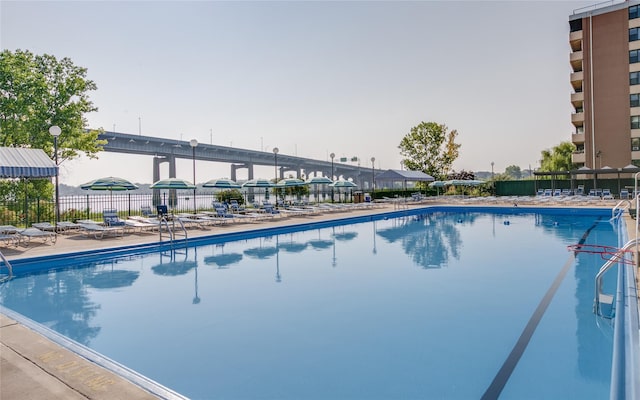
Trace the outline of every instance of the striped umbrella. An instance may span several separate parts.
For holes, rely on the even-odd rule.
[[[333,182],[332,180],[326,177],[322,176],[317,177],[316,175],[316,177],[312,177],[307,180],[306,182],[310,185],[314,185],[316,190],[315,191],[315,195],[316,201],[319,201],[319,197],[318,188],[319,185],[332,184]]]
[[[178,190],[187,189],[194,189],[197,187],[190,182],[186,180],[177,178],[168,178],[166,179],[160,180],[154,183],[149,187],[152,189],[174,189]]]
[[[224,189],[238,189],[242,187],[241,185],[230,179],[222,178],[224,179],[214,179],[207,182],[203,184],[203,187],[209,188]]]
[[[112,198],[112,191],[122,191],[135,190],[139,187],[125,179],[116,177],[107,177],[94,180],[81,185],[80,184],[80,188],[86,190],[108,190],[110,193],[110,205],[113,209]]]

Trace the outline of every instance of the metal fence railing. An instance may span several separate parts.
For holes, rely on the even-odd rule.
[[[60,221],[74,221],[82,219],[89,219],[101,221],[104,209],[115,209],[122,218],[134,215],[140,215],[142,207],[151,207],[154,211],[156,205],[165,204],[175,213],[188,212],[194,212],[193,192],[177,192],[174,198],[169,191],[163,191],[155,200],[152,193],[145,194],[126,192],[113,192],[89,193],[85,195],[60,196]],[[22,227],[29,227],[32,223],[45,222],[55,222],[55,199],[43,198],[28,198],[19,200],[5,199],[0,199],[0,225],[12,225]],[[217,200],[217,192],[196,192],[196,211],[214,210],[212,202]],[[252,191],[243,192],[243,201],[251,203],[265,199],[265,193],[263,189],[256,189]],[[319,191],[317,200],[314,192],[309,198],[315,201],[330,201],[329,191]]]
[[[84,219],[102,220],[102,214],[105,209],[116,209],[119,215],[123,217],[134,215],[140,215],[142,206],[151,206],[153,210],[157,204],[168,204],[176,212],[193,212],[194,204],[192,195],[183,195],[179,193],[169,201],[168,193],[161,194],[160,199],[153,200],[153,194],[116,193],[110,194],[105,193],[101,194],[94,194],[67,196],[60,196],[60,221],[73,221]],[[29,226],[34,223],[41,222],[53,222],[55,218],[55,199],[29,198],[20,200],[0,199],[0,225]],[[212,202],[217,196],[213,193],[196,193],[196,206],[199,211],[212,210]]]

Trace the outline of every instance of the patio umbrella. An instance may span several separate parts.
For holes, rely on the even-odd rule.
[[[330,184],[334,182],[330,179],[326,177],[322,176],[319,177],[313,177],[307,180],[307,184],[316,186],[315,187],[315,194],[316,200],[317,202],[319,198],[318,191],[318,186],[321,185]]]
[[[437,190],[437,195],[439,195],[439,188],[442,188],[446,186],[446,185],[445,181],[441,181],[437,180],[439,181],[434,181],[430,183],[429,184],[430,187],[435,187]]]
[[[81,185],[80,188],[86,190],[98,190],[96,191],[104,190],[102,191],[108,190],[110,193],[110,207],[113,208],[112,199],[112,191],[122,191],[135,190],[139,187],[125,179],[116,177],[106,177],[104,178],[99,178]]]
[[[242,185],[243,188],[264,188],[265,190],[265,199],[266,197],[266,192],[268,188],[273,187],[273,183],[266,179],[260,178],[256,179],[254,179],[244,182]]]
[[[331,187],[338,188],[339,199],[340,197],[340,193],[339,189],[342,188],[347,188],[351,189],[356,187],[358,186],[354,183],[350,181],[342,180],[338,180],[329,185]]]
[[[196,186],[190,182],[186,180],[177,178],[168,178],[157,181],[150,186],[151,189],[157,189],[180,190],[192,190],[196,188]],[[169,192],[169,206],[175,207],[177,203],[175,192]]]
[[[280,188],[285,187],[295,187],[304,186],[308,184],[306,181],[296,178],[287,178],[279,181],[275,186]]]
[[[191,190],[196,188],[196,186],[190,182],[186,180],[177,178],[168,178],[157,181],[150,186],[151,189],[174,189],[178,190],[185,189],[191,189]]]
[[[222,178],[224,179],[216,179],[210,180],[203,184],[202,186],[206,188],[227,189],[238,189],[242,187],[241,185],[230,179]]]

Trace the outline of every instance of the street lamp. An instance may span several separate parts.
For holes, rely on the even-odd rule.
[[[334,178],[334,163],[335,153],[332,152],[330,155],[331,161],[331,179],[333,182]],[[333,204],[334,200],[334,189],[332,185],[331,192],[331,201]]]
[[[372,167],[372,193],[375,189],[375,169],[374,167],[375,157],[371,157]]]
[[[198,147],[198,142],[195,138],[190,140],[190,145],[192,148],[192,154],[193,170],[193,174],[194,188],[193,195],[194,215],[196,212],[196,178],[195,157],[195,152],[197,145]]]
[[[54,138],[54,154],[56,167],[55,184],[55,229],[57,232],[57,225],[60,219],[59,196],[59,181],[58,152],[58,137],[61,133],[61,128],[56,125],[49,127],[49,132]]]
[[[494,163],[492,160],[491,165],[491,172],[492,180],[494,180]]]
[[[274,168],[275,180],[275,184],[277,184],[278,180],[278,174],[277,159],[277,155],[279,151],[278,147],[274,147],[273,149],[274,157]],[[273,189],[274,194],[276,207],[277,207],[278,202],[277,191],[277,190],[274,186],[274,191]]]

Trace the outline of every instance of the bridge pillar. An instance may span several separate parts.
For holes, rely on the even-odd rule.
[[[157,156],[153,158],[153,182],[156,182],[160,180],[160,166],[162,163],[169,162],[169,178],[176,178],[176,167],[175,156],[171,155],[165,156]],[[152,202],[154,206],[162,204],[162,200],[160,194],[160,189],[154,189],[153,191]],[[171,189],[169,192],[169,203],[173,208],[177,203],[177,198],[175,189]]]

